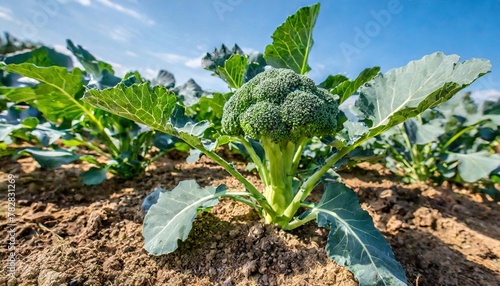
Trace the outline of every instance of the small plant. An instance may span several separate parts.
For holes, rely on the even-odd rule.
[[[186,240],[198,211],[212,207],[223,197],[228,197],[253,207],[267,223],[273,223],[286,230],[291,230],[315,219],[320,227],[330,227],[326,249],[329,257],[352,271],[361,285],[407,285],[405,273],[395,258],[383,235],[374,227],[372,219],[360,206],[355,193],[346,186],[329,176],[332,167],[362,143],[415,116],[449,99],[457,92],[491,70],[488,60],[475,59],[459,63],[458,56],[435,53],[384,74],[378,73],[378,68],[367,69],[352,81],[342,76],[332,76],[325,89],[320,88],[304,75],[309,71],[308,58],[312,45],[312,31],[319,12],[319,4],[302,8],[273,33],[273,43],[267,46],[264,54],[265,62],[273,68],[248,80],[244,79],[249,65],[249,57],[240,53],[235,53],[214,68],[235,92],[224,105],[220,128],[214,128],[210,121],[192,121],[175,115],[176,96],[164,88],[143,83],[129,86],[118,84],[115,88],[87,90],[83,100],[90,105],[141,123],[159,131],[178,137],[216,162],[244,185],[245,191],[230,190],[223,186],[200,188],[195,181],[183,181],[171,191],[160,190],[157,202],[151,206],[144,220],[143,232],[146,250],[155,255],[168,254],[177,248],[179,239]],[[256,167],[265,188],[260,191],[230,164],[215,152],[216,147],[236,141],[245,148]],[[310,139],[316,137],[328,137],[334,152],[324,160],[323,164],[307,175],[297,176],[296,171],[304,147]],[[337,106],[358,90],[360,95],[353,107],[358,118],[357,122],[347,120]],[[324,184],[323,198],[317,204],[307,200],[311,192],[320,183]]]

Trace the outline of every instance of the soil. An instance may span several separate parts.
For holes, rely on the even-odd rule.
[[[157,257],[149,255],[143,248],[141,228],[144,215],[141,209],[142,200],[156,187],[171,189],[181,180],[196,179],[201,186],[224,184],[233,189],[242,189],[241,185],[226,174],[224,170],[206,158],[191,164],[184,163],[185,156],[172,152],[154,163],[144,175],[131,180],[121,180],[113,177],[99,186],[81,186],[79,174],[91,166],[84,164],[70,164],[58,169],[41,170],[30,157],[14,162],[7,158],[0,159],[0,235],[2,243],[0,285],[7,285],[267,285],[358,285],[352,274],[329,259],[324,249],[328,230],[317,228],[312,222],[294,231],[286,232],[269,225],[264,225],[255,212],[241,203],[225,200],[197,218],[188,239],[172,254]],[[341,173],[344,182],[358,193],[363,208],[371,214],[376,225],[386,237],[406,272],[411,285],[500,285],[500,204],[483,195],[455,185],[434,186],[425,184],[406,184],[379,165],[362,165]],[[8,174],[16,175],[16,221],[17,265],[15,279],[7,279],[6,265],[8,240],[7,201]],[[251,182],[258,183],[256,175],[244,171],[244,164],[236,165]],[[319,199],[320,191],[313,195]]]

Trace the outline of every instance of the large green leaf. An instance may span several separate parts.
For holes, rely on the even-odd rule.
[[[177,96],[162,86],[151,87],[149,83],[140,83],[128,87],[121,83],[115,87],[102,90],[94,89],[87,90],[83,100],[93,106],[109,112],[126,118],[145,125],[165,133],[173,133],[173,127],[170,120],[177,103]]]
[[[27,102],[33,105],[41,111],[45,117],[52,121],[57,121],[60,119],[70,119],[68,120],[78,119],[85,111],[87,107],[84,103],[78,100],[83,93],[82,74],[81,70],[76,68],[69,72],[66,68],[54,66],[50,67],[39,67],[30,63],[23,63],[21,64],[13,64],[5,66],[3,69],[9,72],[14,72],[41,82],[42,83],[33,88],[26,88],[12,89],[8,91],[6,96],[11,100],[15,102]]]
[[[191,229],[195,218],[199,209],[207,208],[213,206],[218,203],[218,198],[225,193],[226,187],[223,185],[216,188],[211,186],[203,189],[193,180],[189,180],[180,182],[177,187],[170,191],[161,190],[157,203],[151,206],[144,220],[143,229],[143,235],[145,239],[145,248],[150,254],[157,255],[167,254],[174,251],[178,246],[178,240],[186,240]]]
[[[372,219],[367,212],[360,207],[356,194],[350,189],[339,183],[325,185],[325,191],[321,201],[310,211],[318,213],[317,219],[319,227],[330,227],[326,249],[330,258],[338,264],[347,268],[355,275],[360,285],[407,285],[404,269],[396,260],[390,246],[380,232],[374,226]]]
[[[447,100],[460,90],[471,84],[479,77],[489,72],[492,64],[487,60],[474,59],[459,63],[459,57],[455,55],[448,56],[438,52],[409,63],[404,67],[392,70],[384,74],[379,74],[368,84],[360,88],[360,96],[355,104],[356,114],[369,120],[370,136],[374,136],[414,116]]]
[[[206,145],[202,141],[203,135],[206,130],[211,125],[208,121],[193,122],[183,114],[183,109],[177,104],[178,100],[177,96],[162,86],[156,86],[152,87],[147,83],[135,84],[128,87],[123,84],[120,84],[113,88],[109,88],[104,90],[92,89],[86,91],[83,100],[95,107],[126,118],[145,125],[161,132],[179,137],[192,146],[197,146]]]
[[[222,79],[232,88],[236,89],[242,86],[244,82],[244,77],[245,73],[248,63],[248,59],[246,55],[233,54],[229,59],[225,61],[224,66],[217,66],[217,72]]]
[[[458,161],[458,171],[463,180],[467,182],[475,182],[483,178],[485,178],[494,170],[500,167],[500,155],[496,154],[492,154],[486,151],[479,152],[467,154],[452,153],[447,156],[446,162],[451,162]]]
[[[347,80],[340,83],[330,90],[331,93],[339,95],[339,105],[346,100],[352,95],[364,84],[369,81],[379,73],[381,67],[375,67],[371,68],[367,68],[362,71],[354,81]]]
[[[309,54],[313,45],[313,31],[320,9],[320,3],[308,7],[304,7],[300,9],[294,14],[288,17],[285,22],[276,29],[272,36],[273,43],[267,46],[265,50],[264,57],[267,63],[273,67],[282,68],[289,68],[300,74],[306,74],[311,69],[308,63]]]

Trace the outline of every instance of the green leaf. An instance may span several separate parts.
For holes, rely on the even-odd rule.
[[[344,266],[354,274],[360,285],[407,285],[405,273],[400,264],[396,261],[390,246],[380,232],[374,226],[372,219],[367,212],[360,207],[356,194],[350,189],[339,183],[325,185],[325,191],[321,201],[311,210],[318,214],[317,219],[319,227],[330,227],[326,248],[329,257],[341,266]]]
[[[64,54],[58,52],[51,48],[44,46],[35,49],[30,51],[14,54],[6,57],[1,60],[7,64],[31,63],[40,67],[58,66],[63,67],[70,69],[73,67],[72,59],[68,56]]]
[[[95,107],[140,123],[159,131],[168,134],[173,135],[180,138],[192,146],[201,146],[204,133],[212,124],[206,121],[194,122],[183,114],[183,108],[177,104],[178,100],[176,95],[172,93],[162,86],[151,87],[149,83],[143,83],[134,85],[127,87],[121,83],[115,87],[103,90],[93,89],[87,90],[83,100]]]
[[[244,55],[243,51],[236,43],[230,51],[223,43],[219,49],[215,48],[212,53],[208,53],[202,58],[201,63],[204,69],[212,71],[216,71],[218,67],[223,66],[226,61],[233,55],[237,54]]]
[[[6,96],[11,100],[15,102],[27,102],[33,105],[41,111],[45,117],[52,121],[57,121],[60,119],[67,119],[71,120],[80,118],[86,108],[85,104],[78,100],[83,91],[82,72],[77,68],[73,69],[71,73],[65,68],[55,66],[49,67],[39,67],[29,63],[13,64],[5,66],[3,69],[9,72],[14,72],[41,82],[42,83],[33,88],[20,88],[16,90],[10,90]]]
[[[171,90],[176,94],[177,94],[185,106],[191,106],[197,103],[201,97],[202,97],[205,92],[202,89],[193,79],[189,79],[186,83]]]
[[[52,124],[48,123],[43,123],[45,124],[39,124],[34,127],[30,126],[31,131],[31,135],[35,136],[37,138],[38,142],[44,146],[48,146],[53,144],[59,139],[63,137],[66,133],[62,131],[58,130],[56,130]],[[22,124],[26,124],[26,119]],[[34,119],[36,118],[31,118]]]
[[[412,118],[405,122],[404,125],[405,130],[412,144],[423,145],[433,142],[439,142],[439,137],[445,133],[445,131],[440,120],[435,120],[431,121],[426,124],[422,124],[417,120]]]
[[[362,71],[354,81],[347,80],[340,83],[329,91],[332,92],[330,93],[339,95],[339,105],[346,100],[352,95],[364,84],[371,80],[379,73],[381,67],[374,67],[372,68],[367,68]]]
[[[174,88],[176,80],[175,81],[175,76],[171,73],[165,70],[160,70],[158,74],[155,79],[152,80],[152,85],[154,86],[159,85],[163,86],[168,89],[173,88]]]
[[[247,56],[237,54],[233,54],[229,59],[225,61],[224,66],[217,66],[217,72],[222,79],[232,88],[236,89],[242,86],[244,82],[244,77],[246,69],[248,64],[248,60]]]
[[[346,145],[351,145],[358,140],[369,131],[369,129],[364,123],[360,122],[356,122],[346,121],[343,125],[345,130],[347,134],[347,136],[344,135],[344,137],[341,141],[345,142]],[[337,138],[338,139],[342,138],[340,134]]]
[[[157,255],[167,254],[174,251],[178,246],[178,240],[186,240],[191,229],[199,208],[200,209],[211,207],[218,203],[218,198],[225,193],[226,187],[223,185],[216,188],[211,186],[203,189],[192,179],[187,181],[182,181],[170,192],[165,190],[161,190],[157,203],[151,206],[144,220],[143,229],[143,235],[145,239],[145,248],[150,254]]]
[[[248,65],[247,65],[244,77],[244,82],[248,82],[250,80],[258,74],[264,71],[267,64],[262,53],[253,53],[248,56]]]
[[[18,156],[25,155],[29,154],[39,163],[42,168],[56,168],[62,165],[67,164],[79,159],[79,156],[74,154],[67,150],[62,149],[52,150],[46,150],[35,148],[24,148],[18,152]]]
[[[190,154],[186,159],[186,163],[189,164],[197,162],[200,158],[202,154],[202,153],[200,150],[196,149],[192,149],[190,150]]]
[[[197,104],[193,106],[196,110],[196,117],[195,117],[197,121],[208,120],[213,123],[215,120],[220,121],[222,117],[223,109],[226,102],[230,97],[233,93],[220,94],[222,93],[214,93],[214,94],[201,97]]]
[[[102,70],[107,69],[111,74],[115,74],[110,64],[108,64],[98,60],[89,52],[79,45],[75,46],[71,40],[67,39],[66,41],[67,45],[67,49],[76,57],[88,73],[89,72],[91,75],[98,76],[102,74]]]
[[[320,9],[320,3],[308,7],[304,7],[298,10],[295,14],[288,17],[285,22],[276,29],[272,36],[273,43],[267,46],[265,50],[264,57],[267,63],[273,67],[282,68],[289,68],[300,74],[306,74],[311,69],[308,63],[309,54],[313,45],[313,31]]]
[[[101,168],[91,167],[90,169],[81,175],[82,182],[86,185],[98,185],[105,181],[107,179],[106,177],[107,171],[108,173],[108,168]]]
[[[321,83],[318,86],[325,89],[332,89],[336,87],[340,84],[345,81],[348,81],[348,78],[346,76],[339,74],[337,75],[330,75]]]
[[[355,104],[356,114],[370,121],[370,137],[378,135],[389,128],[421,113],[427,109],[447,100],[460,90],[471,84],[479,77],[489,72],[491,65],[489,61],[481,59],[474,59],[459,63],[459,57],[455,55],[447,56],[439,52],[424,57],[420,60],[410,62],[407,66],[389,71],[385,74],[378,74],[370,83],[360,88],[360,96]]]
[[[68,50],[72,52],[85,69],[86,72],[91,75],[92,81],[88,84],[96,84],[99,89],[110,87],[112,87],[119,83],[122,80],[118,77],[114,76],[114,71],[110,64],[97,60],[95,57],[81,46],[79,45],[75,46],[72,41],[68,39],[67,42],[67,46]]]
[[[447,157],[446,162],[451,162],[458,161],[458,171],[463,180],[470,183],[475,182],[483,178],[485,178],[494,170],[500,167],[500,155],[496,154],[492,154],[486,151],[482,151],[474,153],[466,154],[454,153],[450,153]]]
[[[170,120],[178,100],[176,95],[172,93],[162,86],[151,87],[149,83],[142,83],[140,84],[135,84],[129,87],[122,84],[117,85],[116,87],[102,90],[94,89],[87,90],[83,100],[93,106],[109,112],[118,115],[168,134],[172,134],[174,130]]]
[[[8,110],[0,115],[0,140],[10,144],[14,142],[14,138],[20,139],[30,143],[37,142],[45,147],[53,144],[57,140],[66,134],[63,130],[58,130],[51,124],[47,122],[40,124],[40,120],[36,117],[31,116],[40,116],[38,110],[32,107],[21,111],[14,105],[11,105]]]
[[[13,140],[10,136],[13,131],[21,129],[23,126],[19,124],[10,124],[0,123],[0,142],[5,142],[9,144],[13,144]]]

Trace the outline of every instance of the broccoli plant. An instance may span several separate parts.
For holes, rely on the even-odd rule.
[[[183,181],[171,191],[156,189],[157,198],[149,197],[147,202],[153,202],[146,215],[143,227],[146,251],[154,255],[172,253],[178,246],[178,240],[186,240],[198,211],[212,207],[223,197],[232,198],[253,208],[267,223],[274,224],[286,230],[291,230],[314,220],[322,227],[330,228],[326,247],[329,257],[352,271],[361,285],[407,285],[406,276],[381,232],[376,229],[369,214],[361,208],[355,193],[329,174],[339,162],[364,142],[446,100],[490,70],[490,61],[478,59],[460,62],[458,56],[435,53],[384,74],[378,73],[378,68],[368,69],[353,80],[340,76],[333,76],[320,89],[306,75],[309,70],[308,59],[313,43],[312,31],[319,12],[319,4],[303,8],[287,19],[273,34],[273,43],[266,47],[264,57],[270,68],[249,80],[244,77],[249,61],[247,55],[233,54],[218,68],[219,74],[234,91],[224,105],[221,117],[221,128],[214,128],[210,120],[194,121],[177,116],[175,95],[160,86],[152,87],[147,82],[128,86],[121,84],[109,89],[88,89],[83,100],[93,106],[138,122],[165,133],[178,137],[216,162],[243,184],[244,190],[230,190],[225,185],[202,188],[193,180]],[[261,191],[230,163],[216,153],[217,147],[232,142],[242,144],[256,166],[264,187]],[[306,175],[297,176],[297,167],[305,146],[312,138],[326,139],[333,152],[316,168]],[[337,106],[355,92],[360,94],[352,109],[358,120],[348,120]],[[321,184],[325,187],[320,202],[312,202],[309,198],[313,188]]]
[[[290,206],[293,199],[293,183],[304,146],[308,143],[311,138],[331,135],[335,133],[338,109],[338,97],[315,85],[314,81],[289,69],[277,68],[261,73],[237,90],[224,106],[222,120],[222,133],[241,138],[241,142],[245,147],[256,166],[265,188],[263,193],[275,213],[271,215],[266,212],[266,222],[277,223],[279,218],[285,228],[295,211],[288,212],[285,216],[285,209]],[[256,154],[248,139],[258,140],[264,151],[263,159]]]

